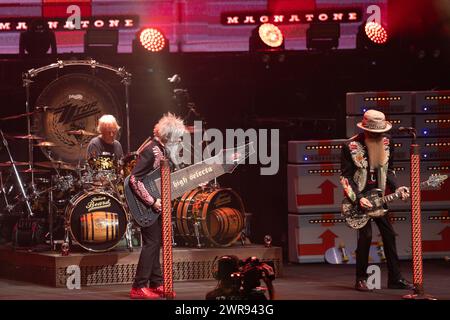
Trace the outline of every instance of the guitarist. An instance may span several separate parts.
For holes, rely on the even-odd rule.
[[[149,139],[140,149],[139,157],[134,168],[131,173],[129,183],[132,190],[139,199],[156,212],[161,213],[161,199],[156,199],[151,196],[145,188],[142,182],[143,177],[158,168],[159,168],[161,159],[165,157],[173,161],[178,146],[182,136],[187,131],[182,119],[170,113],[168,113],[161,118],[154,128],[154,135],[153,139]],[[164,292],[163,281],[160,260],[161,232],[161,216],[154,223],[147,227],[141,227],[143,243],[133,285],[130,294],[130,298],[135,299],[156,299],[162,297]]]
[[[386,133],[392,128],[392,124],[386,120],[384,113],[374,110],[369,110],[363,114],[363,120],[356,125],[364,132],[353,137],[342,146],[341,163],[341,181],[346,197],[356,205],[360,206],[363,210],[372,208],[371,202],[362,195],[371,189],[378,188],[385,191],[386,185],[392,190],[396,190],[395,175],[393,168],[393,145]],[[387,216],[373,218],[381,233],[387,261],[388,271],[388,288],[395,289],[412,289],[412,284],[403,278],[400,271],[395,239],[395,232]],[[372,239],[372,230],[371,223],[367,223],[364,227],[358,229],[358,240],[356,254],[356,280],[355,289],[361,291],[370,291],[367,285],[367,272],[369,252]],[[402,200],[406,200],[409,196],[407,187],[399,187]]]

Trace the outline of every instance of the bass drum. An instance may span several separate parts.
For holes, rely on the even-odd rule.
[[[78,136],[72,135],[68,131],[81,129],[95,133],[98,120],[104,114],[114,115],[120,124],[122,121],[119,101],[111,87],[101,79],[89,74],[74,73],[62,76],[48,84],[36,100],[36,107],[48,106],[44,112],[36,112],[33,116],[33,127],[37,129],[33,133],[45,138],[45,140],[57,144],[52,149],[52,158],[74,164],[85,160],[87,147],[93,136]],[[42,147],[44,153],[48,158],[48,152]]]
[[[174,203],[174,210],[176,225],[176,233],[178,243],[181,239],[185,245],[201,247],[207,246],[226,247],[230,246],[239,239],[241,232],[244,227],[245,212],[242,200],[237,193],[230,189],[208,189],[198,188],[184,194],[179,201]]]
[[[117,246],[119,242],[125,234],[128,220],[126,212],[120,201],[108,193],[104,192],[94,192],[90,192],[77,194],[70,202],[66,210],[66,216],[71,236],[80,246],[87,250],[95,252],[102,252],[110,250]]]

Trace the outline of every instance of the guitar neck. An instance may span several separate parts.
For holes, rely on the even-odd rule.
[[[401,194],[400,192],[397,192],[384,196],[381,198],[383,202],[384,203],[388,203],[395,200],[400,198]],[[426,180],[425,182],[420,183],[420,187],[423,187],[427,185],[428,184]]]
[[[177,198],[181,196],[188,191],[195,189],[199,184],[207,182],[212,180],[226,173],[224,165],[215,163],[211,163],[211,159],[208,159],[209,161],[206,160],[190,166],[171,173],[171,196],[172,200]],[[160,193],[161,183],[161,179],[155,179],[155,185]]]

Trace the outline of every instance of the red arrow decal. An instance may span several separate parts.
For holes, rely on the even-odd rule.
[[[328,249],[335,246],[335,240],[338,236],[328,229],[327,229],[318,237],[322,239],[322,243],[312,244],[299,244],[298,247],[298,254],[299,256],[304,255],[323,255],[327,249]]]
[[[326,179],[319,187],[322,191],[318,194],[303,194],[305,195],[297,194],[297,206],[306,205],[319,205],[334,204],[334,190],[337,186],[333,184],[330,180]]]
[[[425,252],[433,252],[450,251],[450,226],[446,226],[439,234],[441,235],[441,240],[423,240],[422,243],[422,250]]]

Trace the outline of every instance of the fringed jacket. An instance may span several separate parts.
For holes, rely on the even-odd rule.
[[[364,133],[361,133],[349,139],[342,147],[341,158],[341,171],[340,182],[344,189],[345,195],[354,203],[358,203],[363,196],[365,190],[370,169],[367,149],[364,140]],[[377,176],[378,188],[385,192],[386,184],[392,192],[397,188],[395,178],[395,172],[393,167],[394,153],[393,143],[387,135],[383,135],[383,142],[387,155],[386,163],[377,170]]]

